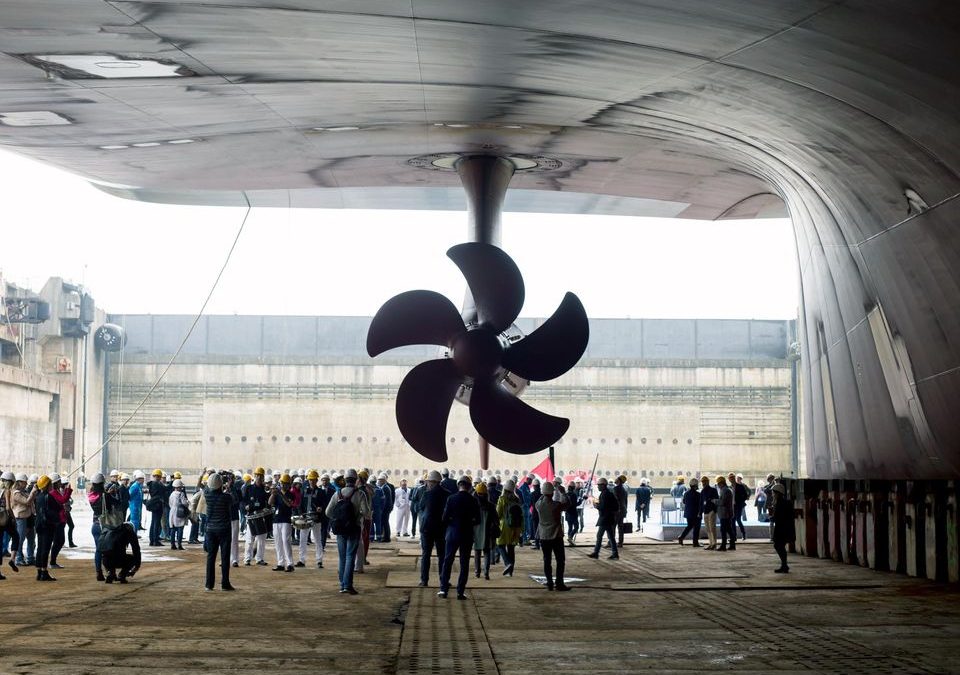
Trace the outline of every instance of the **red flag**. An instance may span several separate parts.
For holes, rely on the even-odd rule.
[[[548,456],[538,465],[528,472],[528,475],[532,474],[541,480],[541,482],[545,481],[550,482],[554,480],[554,471]]]

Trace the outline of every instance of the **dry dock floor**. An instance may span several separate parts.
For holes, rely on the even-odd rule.
[[[127,674],[145,669],[184,673],[257,673],[306,670],[340,673],[599,673],[731,671],[744,674],[833,672],[851,674],[960,672],[960,588],[820,560],[792,557],[789,575],[773,574],[777,561],[769,543],[749,541],[726,553],[649,541],[632,534],[619,561],[588,559],[588,540],[581,535],[580,546],[566,549],[571,593],[549,593],[532,575],[543,574],[540,552],[520,548],[516,577],[504,578],[496,566],[489,582],[470,575],[467,601],[438,598],[435,563],[429,589],[417,588],[417,544],[407,539],[371,546],[368,570],[355,578],[359,596],[338,595],[335,546],[330,544],[324,570],[310,565],[287,574],[255,566],[231,570],[236,592],[203,592],[203,552],[195,545],[182,552],[150,547],[142,571],[127,585],[96,583],[89,547],[65,550],[56,583],[37,583],[31,568],[0,581],[0,673]],[[272,541],[266,559],[273,565]]]

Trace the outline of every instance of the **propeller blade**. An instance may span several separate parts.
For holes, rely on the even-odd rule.
[[[381,306],[372,320],[367,336],[367,351],[371,358],[396,347],[423,344],[451,346],[454,338],[466,330],[460,314],[450,300],[438,293],[426,290],[413,290],[396,295]]]
[[[475,308],[479,323],[501,332],[510,326],[520,313],[525,297],[525,289],[522,276],[516,264],[503,250],[493,245],[475,242],[456,245],[448,250],[447,255],[460,269],[468,284],[474,307],[466,306],[465,315],[470,316]]]
[[[419,364],[408,373],[400,385],[396,401],[396,417],[401,434],[414,449],[429,460],[436,462],[447,461],[446,438],[447,421],[452,403],[462,380],[452,359],[436,359]]]
[[[510,371],[528,380],[543,381],[554,379],[570,370],[581,359],[589,340],[589,324],[584,307],[576,295],[568,292],[554,314],[532,333],[509,347],[503,354],[502,365]]]
[[[569,420],[549,415],[534,409],[512,395],[492,380],[475,382],[470,399],[470,413],[473,423],[479,434],[497,448],[515,454],[532,454],[549,446],[565,434],[569,426]]]

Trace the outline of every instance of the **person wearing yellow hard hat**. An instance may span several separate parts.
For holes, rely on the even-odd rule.
[[[59,523],[57,505],[50,497],[51,481],[50,477],[46,475],[40,475],[36,483],[36,488],[38,492],[35,499],[36,508],[35,525],[37,536],[37,550],[35,562],[37,569],[37,581],[57,581],[49,573],[48,566],[49,558],[54,539],[56,527]]]
[[[162,479],[164,472],[160,469],[155,469],[151,474],[151,480],[145,484],[146,493],[145,500],[146,509],[150,513],[149,536],[149,546],[161,546],[163,528],[162,524],[164,505],[167,499],[166,489]]]
[[[294,567],[292,556],[292,518],[295,501],[295,496],[291,491],[292,483],[291,476],[285,473],[280,476],[279,487],[275,486],[271,491],[267,504],[275,509],[273,524],[273,535],[277,562],[274,571],[294,572]]]
[[[486,483],[480,482],[475,489],[475,496],[480,508],[480,523],[474,526],[473,540],[475,577],[479,579],[481,572],[481,564],[483,575],[486,580],[490,579],[489,573],[492,560],[492,553],[496,546],[496,539],[500,534],[499,519],[494,504],[490,502],[488,489]]]
[[[310,527],[301,533],[299,545],[299,557],[296,567],[304,567],[306,563],[307,551],[311,537],[315,546],[315,557],[317,569],[322,569],[324,556],[328,535],[329,523],[325,514],[326,508],[335,490],[330,486],[328,475],[324,485],[318,484],[319,474],[314,468],[307,472],[307,485],[302,488],[298,511],[310,521]]]
[[[245,528],[245,545],[244,566],[250,566],[255,558],[258,566],[266,566],[265,556],[268,528],[269,530],[268,517],[263,513],[267,506],[269,494],[265,486],[265,470],[262,466],[256,468],[253,473],[253,480],[241,489],[240,508]]]

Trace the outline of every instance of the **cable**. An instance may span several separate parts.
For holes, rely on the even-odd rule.
[[[75,469],[67,475],[69,477],[84,469],[86,464],[99,455],[108,444],[116,437],[141,409],[162,381],[180,354],[203,315],[211,297],[219,284],[221,278],[229,263],[252,210],[251,205],[245,191],[242,194],[247,205],[246,211],[222,266],[199,311],[179,346],[153,384],[131,413],[127,416],[119,426],[99,447],[93,454],[88,457]]]

